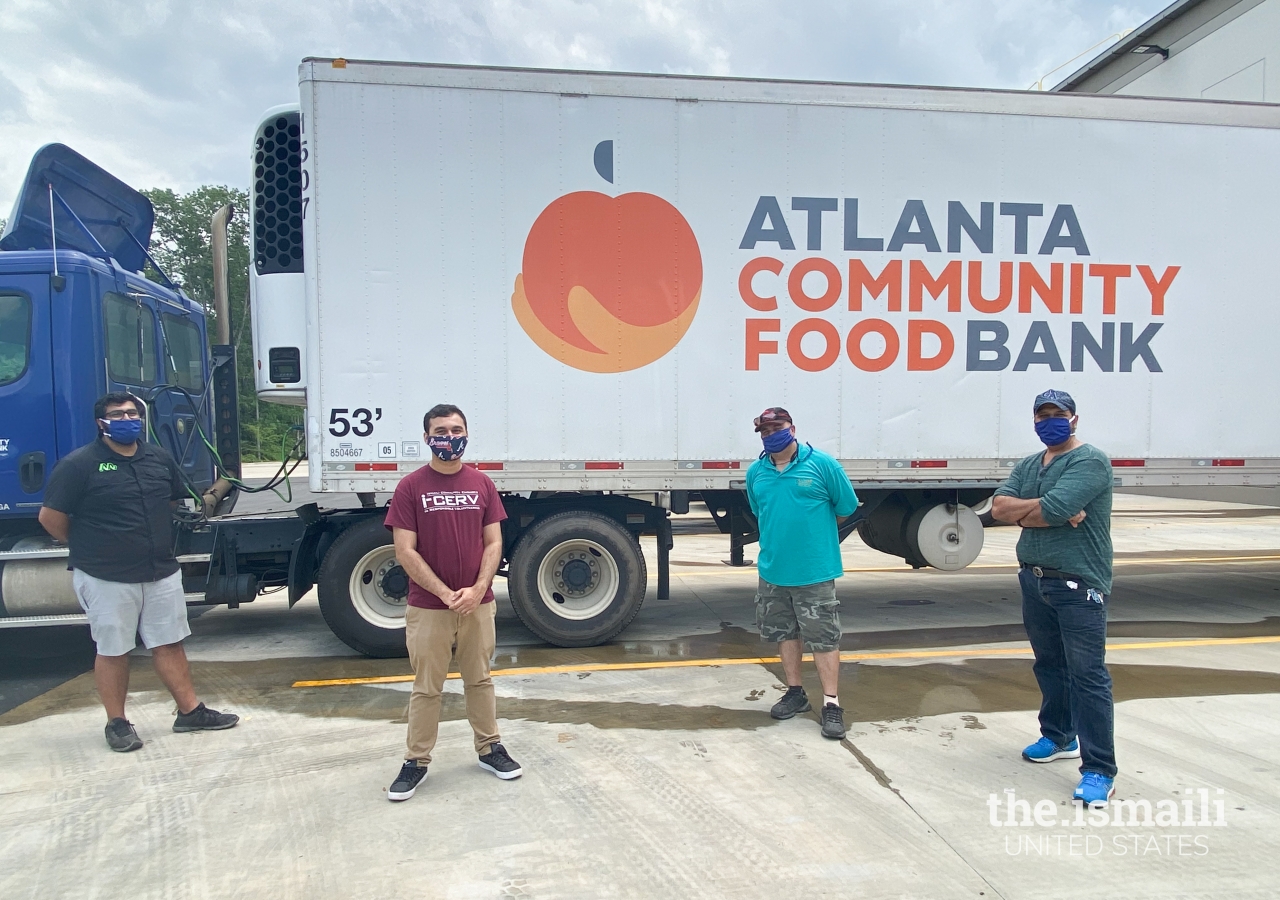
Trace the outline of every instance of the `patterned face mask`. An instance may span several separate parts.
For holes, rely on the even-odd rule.
[[[427,444],[434,455],[444,462],[450,462],[461,458],[465,451],[467,440],[467,436],[433,435],[428,438]]]

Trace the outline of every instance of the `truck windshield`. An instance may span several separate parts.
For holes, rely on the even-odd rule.
[[[203,389],[202,339],[198,327],[189,320],[162,312],[162,325],[167,346],[165,361],[167,380],[194,393],[200,393]]]
[[[135,385],[149,385],[155,383],[156,373],[155,344],[155,323],[151,309],[132,298],[116,293],[106,293],[104,307],[106,323],[106,345],[109,371],[113,380]]]
[[[26,370],[27,365],[31,318],[31,304],[27,297],[15,295],[0,295],[0,385],[9,384],[19,379]]]

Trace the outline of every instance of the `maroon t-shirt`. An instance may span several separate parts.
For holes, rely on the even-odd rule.
[[[454,590],[462,590],[474,584],[479,573],[483,554],[483,527],[508,518],[491,478],[465,464],[456,474],[444,475],[426,465],[401,480],[395,491],[384,523],[388,529],[401,528],[416,532],[418,552],[444,584]],[[442,610],[448,608],[441,600],[410,579],[409,606]],[[481,603],[489,603],[495,599],[490,588]]]

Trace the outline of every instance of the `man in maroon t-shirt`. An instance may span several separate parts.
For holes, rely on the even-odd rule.
[[[409,705],[406,761],[387,793],[391,801],[409,800],[426,773],[437,738],[442,691],[454,649],[464,685],[466,707],[480,766],[504,780],[520,777],[522,770],[500,743],[490,665],[495,650],[495,603],[491,585],[502,556],[501,523],[507,516],[492,480],[461,462],[468,438],[465,415],[455,406],[441,403],[424,415],[424,437],[431,452],[430,463],[402,480],[395,492],[384,524],[393,531],[397,559],[411,579],[406,616],[406,640],[415,679]]]

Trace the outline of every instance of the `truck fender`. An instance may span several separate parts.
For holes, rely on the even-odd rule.
[[[320,561],[319,547],[327,529],[326,523],[321,519],[309,523],[302,535],[297,541],[290,556],[288,579],[289,606],[290,608],[304,596],[315,584]]]

